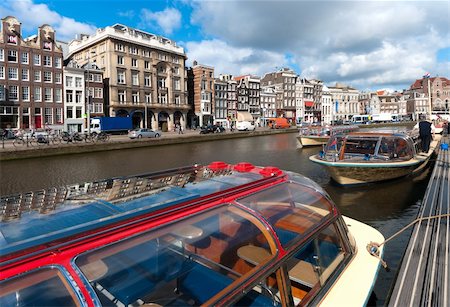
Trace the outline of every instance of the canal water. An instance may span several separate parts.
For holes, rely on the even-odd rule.
[[[325,170],[320,166],[309,161],[308,157],[320,151],[320,147],[296,149],[296,133],[282,134],[236,139],[142,148],[54,157],[46,157],[13,161],[4,161],[0,163],[0,191],[2,195],[28,191],[119,176],[138,174],[194,164],[208,164],[213,161],[224,161],[229,163],[248,162],[262,166],[274,166],[302,174],[312,179],[325,189],[340,209],[343,214],[371,225],[377,229],[387,238],[416,218],[420,202],[424,195],[431,169],[429,168],[418,176],[400,179],[393,181],[357,187],[344,188],[334,184]],[[384,258],[391,271],[380,270],[379,277],[375,285],[376,305],[384,305],[406,246],[411,231],[402,234],[386,245]]]

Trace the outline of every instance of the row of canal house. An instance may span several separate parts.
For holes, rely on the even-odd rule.
[[[175,42],[167,38],[119,24],[98,29],[93,35],[81,35],[67,44],[57,40],[55,30],[49,25],[39,26],[37,34],[27,38],[22,37],[21,24],[15,17],[8,16],[1,20],[0,45],[0,127],[29,129],[49,128],[68,131],[84,131],[89,118],[97,116],[131,116],[134,127],[146,127],[165,131],[174,129],[177,124],[183,127],[193,127],[216,123],[228,127],[239,118],[239,112],[251,118],[260,125],[265,125],[270,117],[284,117],[293,122],[328,122],[349,120],[356,114],[396,113],[415,119],[429,112],[429,96],[433,110],[449,110],[450,81],[442,77],[417,79],[404,93],[369,92],[365,93],[344,84],[326,87],[321,80],[301,78],[290,68],[283,68],[266,74],[262,77],[247,75],[238,76],[226,75],[215,76],[214,67],[194,62],[191,68],[186,66],[187,57],[184,49]]]

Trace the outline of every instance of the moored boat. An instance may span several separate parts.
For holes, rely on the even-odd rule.
[[[230,164],[215,162],[207,166],[194,166],[132,177],[119,178],[1,197],[0,280],[0,306],[140,306],[186,306],[209,305],[262,306],[323,305],[363,305],[367,302],[380,266],[379,259],[368,252],[381,256],[384,249],[366,248],[370,242],[381,242],[385,239],[378,231],[367,225],[341,215],[329,197],[317,184],[298,174],[271,167],[256,167],[248,163]]]
[[[354,133],[336,135],[329,140],[325,149],[318,154],[310,157],[311,161],[317,163],[326,167],[330,174],[333,180],[342,185],[351,185],[368,183],[393,179],[409,175],[420,171],[426,166],[438,143],[439,137],[437,137],[430,143],[430,149],[427,153],[419,152],[417,140],[404,133],[360,132],[352,132]]]
[[[358,130],[360,128],[355,125],[351,125],[333,126],[328,125],[324,126],[313,126],[301,128],[297,137],[297,147],[302,148],[306,146],[318,146],[327,144],[327,143],[331,136],[341,133],[347,133]]]

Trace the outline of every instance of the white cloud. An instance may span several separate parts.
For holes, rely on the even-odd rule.
[[[155,28],[159,28],[167,35],[173,34],[173,31],[181,27],[181,13],[177,9],[173,8],[166,8],[165,10],[158,12],[153,12],[146,9],[142,9],[141,14],[141,24]]]
[[[49,7],[45,4],[34,4],[32,0],[4,0],[0,6],[0,15],[4,17],[9,15],[14,16],[21,22],[24,30],[28,32],[37,31],[38,27],[44,24],[50,24],[55,30],[57,39],[63,41],[69,41],[75,38],[75,35],[81,33],[90,34],[95,32],[96,27],[85,23],[79,22],[71,18],[63,16],[49,9]]]
[[[214,66],[215,70],[215,75],[224,74],[240,75],[249,74],[263,76],[266,72],[287,64],[287,60],[285,56],[279,53],[246,47],[233,47],[222,41],[218,40],[206,40],[199,42],[188,42],[186,45],[187,53],[189,58],[187,65],[191,65],[194,60],[201,64]]]
[[[403,88],[427,71],[441,75],[448,75],[448,64],[437,63],[436,54],[440,48],[449,47],[450,36],[448,22],[448,3],[444,1],[304,1],[192,1],[193,11],[190,22],[201,27],[202,31],[211,37],[224,41],[232,48],[250,48],[256,53],[269,51],[280,56],[290,54],[301,69],[301,76],[321,78],[327,83],[339,81],[368,88],[393,85]],[[266,67],[269,71],[275,64]]]

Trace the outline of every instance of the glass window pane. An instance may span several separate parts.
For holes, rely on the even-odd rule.
[[[0,283],[0,287],[2,290],[0,296],[0,306],[80,306],[72,289],[67,287],[68,283],[58,269],[52,268],[46,268]]]
[[[277,235],[281,244],[285,247],[289,245],[304,234],[318,226],[323,218],[331,213],[332,206],[328,200],[322,195],[312,188],[294,183],[284,183],[238,200],[238,202],[258,211],[271,224]]]

